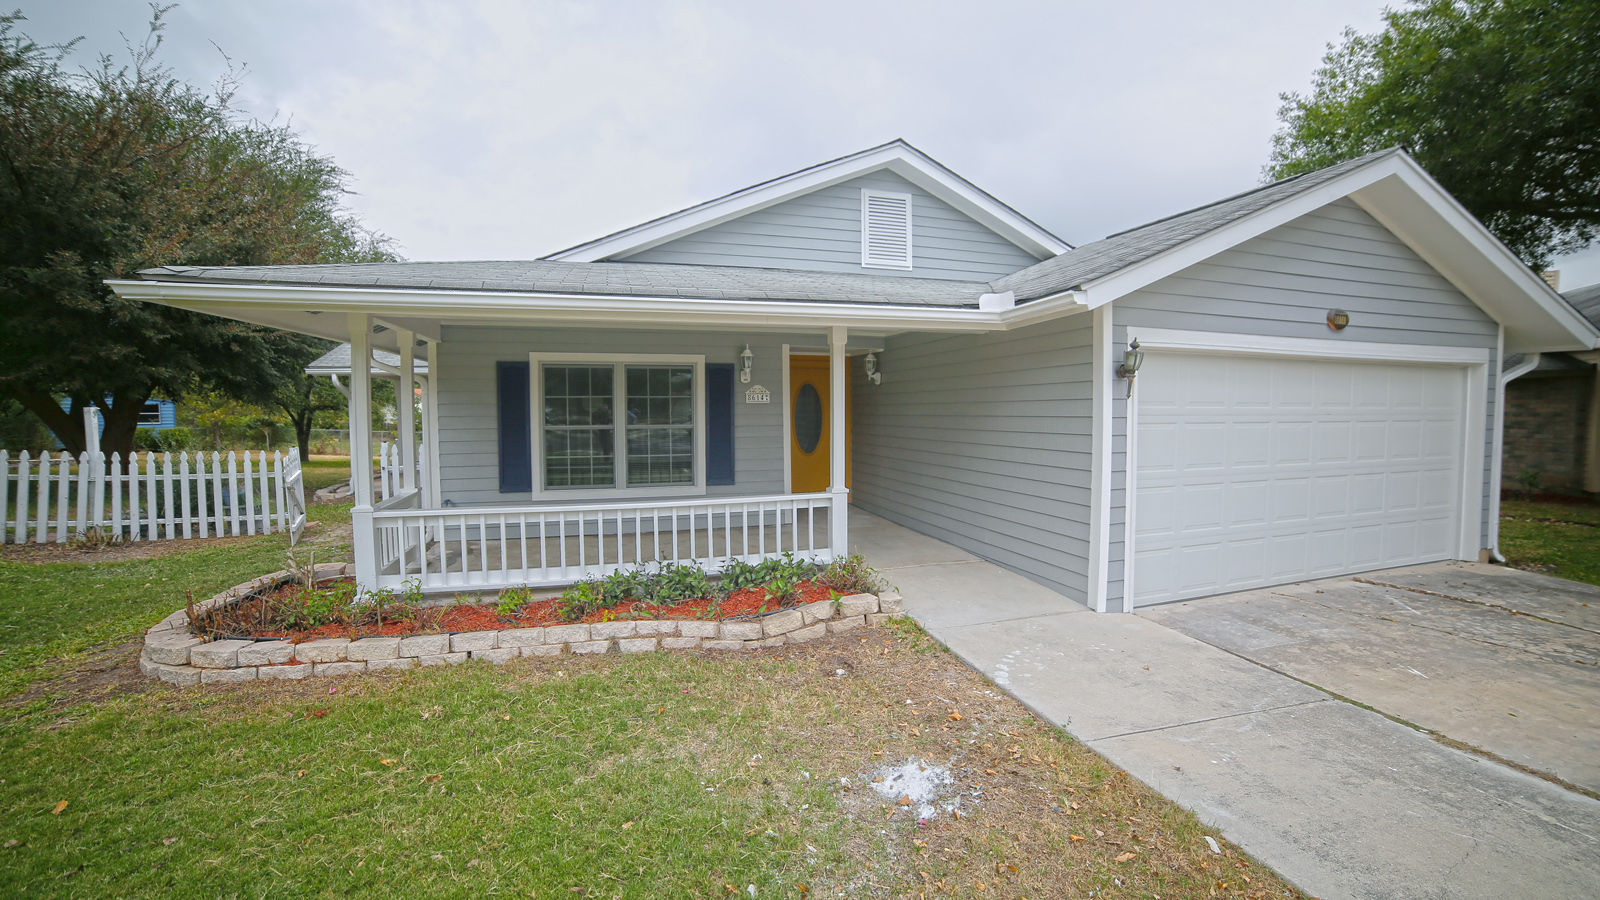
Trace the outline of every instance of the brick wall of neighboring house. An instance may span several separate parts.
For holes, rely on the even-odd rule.
[[[1530,373],[1507,384],[1504,429],[1503,487],[1509,490],[1524,490],[1519,477],[1528,471],[1540,472],[1537,490],[1558,493],[1582,493],[1584,440],[1591,396],[1595,379],[1590,371],[1553,373]]]

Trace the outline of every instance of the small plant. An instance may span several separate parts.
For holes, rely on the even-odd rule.
[[[1531,499],[1536,494],[1542,479],[1542,470],[1528,469],[1520,473],[1516,479],[1522,486],[1524,495]]]
[[[120,534],[98,526],[91,526],[85,529],[77,531],[72,538],[72,544],[85,550],[100,550],[121,542]]]
[[[603,595],[607,603],[612,604],[619,603],[643,593],[649,580],[648,576],[642,571],[637,569],[618,569],[605,577],[602,582]]]
[[[348,581],[337,581],[323,586],[310,588],[300,587],[296,590],[282,592],[271,601],[270,617],[290,629],[310,629],[329,624],[349,624],[357,615],[357,585]]]
[[[799,587],[802,580],[795,572],[785,572],[774,577],[766,582],[765,587],[768,599],[776,601],[780,606],[792,604],[799,597]]]
[[[683,563],[665,565],[648,580],[648,585],[641,598],[655,605],[674,606],[686,601],[708,596],[713,593],[709,576],[701,568],[692,564]]]
[[[509,588],[501,591],[497,598],[496,611],[501,618],[514,618],[522,607],[532,602],[534,598],[531,590],[525,586]]]
[[[293,550],[286,554],[287,567],[295,583],[306,589],[314,589],[316,580],[314,553],[309,556],[305,564],[300,564]]]
[[[728,563],[719,574],[719,586],[724,596],[748,588],[760,586],[765,578],[761,566],[737,559]]]
[[[590,578],[574,584],[559,596],[557,606],[557,613],[565,621],[574,622],[604,607],[604,586],[599,580]]]
[[[878,572],[867,565],[864,557],[859,554],[853,554],[849,556],[834,560],[823,569],[819,578],[831,588],[846,594],[865,593],[876,593],[886,588],[886,583]]]

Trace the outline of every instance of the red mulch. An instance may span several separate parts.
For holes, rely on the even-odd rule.
[[[296,642],[328,638],[349,638],[510,629],[569,623],[558,615],[559,600],[553,598],[529,602],[511,617],[501,618],[493,606],[456,605],[443,608],[436,618],[437,626],[423,629],[417,621],[385,619],[381,623],[356,626],[332,624],[311,629],[250,632],[248,637],[285,639]],[[751,587],[734,592],[712,613],[713,598],[699,598],[670,606],[633,602],[594,612],[576,621],[580,623],[636,619],[692,619],[731,618],[777,610],[781,604],[768,598],[764,587]],[[782,606],[792,606],[830,599],[833,592],[829,585],[815,580],[800,583],[796,601]],[[278,592],[298,590],[295,585],[281,587]],[[262,604],[264,600],[254,599],[247,603]]]

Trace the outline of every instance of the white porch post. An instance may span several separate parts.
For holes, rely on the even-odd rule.
[[[351,360],[349,400],[349,421],[353,506],[352,513],[353,544],[358,588],[364,593],[375,588],[377,577],[375,535],[373,529],[373,482],[371,426],[371,348],[370,321],[368,315],[351,313],[348,317],[351,348]]]
[[[835,326],[830,329],[830,492],[832,496],[830,515],[830,550],[835,558],[841,558],[848,555],[848,499],[846,441],[848,422],[846,415],[847,366],[846,347],[848,334],[845,326]]]
[[[402,469],[400,483],[400,490],[411,490],[417,487],[416,468],[415,407],[414,334],[411,330],[397,329],[396,334],[399,345],[400,364],[396,398],[397,425],[400,445]]]
[[[428,491],[426,505],[430,508],[437,508],[442,501],[440,478],[440,469],[442,462],[439,452],[438,419],[438,341],[428,343],[428,374],[423,384],[423,423],[426,470],[424,480]]]

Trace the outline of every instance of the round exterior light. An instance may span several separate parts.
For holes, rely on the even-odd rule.
[[[1349,314],[1345,311],[1341,309],[1329,309],[1327,316],[1327,323],[1330,329],[1336,331],[1340,331],[1349,325],[1350,318]]]

